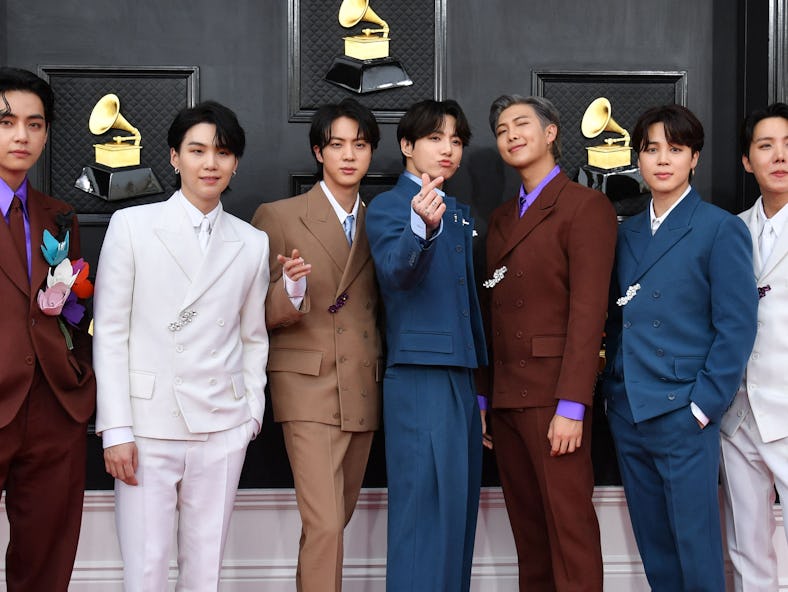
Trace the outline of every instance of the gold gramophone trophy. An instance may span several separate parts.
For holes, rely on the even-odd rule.
[[[601,145],[586,147],[588,160],[588,165],[606,170],[622,167],[628,167],[631,163],[630,135],[625,129],[615,122],[611,115],[612,108],[610,102],[607,98],[601,97],[594,100],[585,111],[581,124],[581,131],[586,138],[593,138],[606,131],[621,134],[619,138],[606,138]]]
[[[350,28],[361,22],[374,23],[381,28],[363,28],[362,34],[344,37],[344,55],[335,58],[326,76],[327,81],[357,93],[365,93],[412,85],[412,81],[398,60],[389,56],[389,25],[369,7],[369,0],[343,0],[339,10],[338,19],[343,28]]]
[[[101,135],[113,129],[127,131],[132,135],[120,135],[112,137],[112,141],[101,144],[94,144],[96,164],[84,167],[75,183],[75,187],[109,201],[113,201],[163,192],[163,188],[150,167],[140,167],[141,143],[141,135],[138,129],[131,125],[120,112],[120,98],[115,94],[110,93],[101,97],[94,107],[90,115],[88,127],[93,135]]]

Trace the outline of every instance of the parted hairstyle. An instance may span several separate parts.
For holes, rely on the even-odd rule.
[[[0,67],[0,117],[10,113],[10,106],[4,94],[9,91],[17,91],[30,92],[38,96],[43,105],[45,122],[47,127],[54,121],[54,94],[49,84],[38,76],[27,70],[9,67]]]
[[[532,96],[524,96],[516,94],[505,94],[494,100],[490,107],[489,122],[492,131],[495,136],[499,117],[504,110],[514,105],[520,104],[531,106],[540,122],[543,131],[550,124],[556,125],[556,135],[551,146],[552,156],[557,163],[560,159],[561,153],[560,124],[560,116],[558,110],[551,101],[544,97]]]
[[[657,123],[662,123],[664,127],[666,140],[673,145],[689,147],[693,153],[698,153],[702,150],[704,143],[704,132],[702,124],[690,110],[683,106],[676,104],[668,104],[650,108],[641,114],[633,128],[632,139],[632,147],[639,153],[646,149],[650,141],[648,131],[651,126]]]
[[[336,104],[325,104],[318,108],[312,118],[309,136],[310,152],[316,160],[318,178],[323,178],[323,164],[318,161],[313,149],[316,145],[320,151],[328,145],[331,139],[332,123],[340,117],[346,117],[355,121],[358,125],[358,139],[363,139],[371,145],[373,151],[378,147],[380,136],[379,128],[372,111],[352,98],[346,98]]]
[[[744,118],[740,131],[740,147],[742,155],[749,157],[750,147],[753,141],[754,129],[759,122],[764,119],[774,117],[779,117],[788,120],[788,104],[780,102],[776,102],[764,108],[754,110]]]

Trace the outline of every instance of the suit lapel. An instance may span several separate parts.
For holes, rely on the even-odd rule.
[[[337,267],[347,273],[346,266],[351,250],[339,221],[328,199],[324,194],[318,183],[307,192],[307,210],[305,215],[301,217],[301,221],[321,245]],[[357,231],[356,235],[361,234]]]
[[[359,204],[355,236],[345,268],[339,283],[336,296],[341,295],[350,285],[355,279],[369,260],[371,256],[368,240],[365,228],[365,219],[366,215],[364,202]]]
[[[9,226],[3,219],[0,223],[0,253],[4,253],[0,260],[0,268],[11,281],[15,285],[27,296],[29,297],[31,293],[31,286],[28,280],[27,271],[22,263],[21,258],[16,255],[17,251],[16,247],[11,236]],[[34,246],[31,253],[34,258],[36,251]],[[32,240],[32,221],[31,219],[31,242]]]
[[[754,206],[743,215],[743,219],[747,226],[751,236],[752,244],[753,267],[755,276],[760,279],[764,274],[763,264],[760,251],[759,242],[760,227],[758,210],[761,209],[761,197],[759,197]],[[777,245],[774,246],[776,251]]]
[[[626,229],[625,238],[630,249],[637,262],[633,276],[629,281],[630,285],[636,282],[666,253],[691,230],[691,218],[701,198],[693,189],[675,208],[668,216],[665,221],[655,234],[651,235],[649,210],[641,214],[642,218],[637,225]],[[643,254],[639,258],[638,254]]]
[[[767,260],[762,262],[760,256],[759,234],[758,232],[759,228],[757,208],[753,217],[756,230],[753,236],[756,237],[753,242],[753,254],[754,260],[757,252],[759,266],[755,269],[760,269],[760,273],[757,274],[759,281],[765,280],[768,276],[788,254],[788,224],[778,237]],[[759,209],[761,204],[757,204]]]
[[[500,261],[552,213],[559,195],[569,181],[568,177],[560,172],[554,179],[547,184],[531,206],[526,211],[521,219],[516,209],[518,202],[515,198],[515,210],[511,216],[505,216],[500,228],[503,239],[501,250],[495,254],[495,261]]]
[[[233,228],[229,220],[229,215],[221,211],[215,222],[208,248],[203,258],[198,244],[197,252],[202,259],[199,270],[186,293],[182,307],[186,308],[194,302],[212,286],[222,281],[222,276],[237,256],[243,246],[243,242]],[[197,239],[191,228],[193,237]]]
[[[189,221],[186,213],[177,200],[178,192],[164,204],[164,210],[161,220],[154,222],[154,232],[164,246],[166,250],[187,278],[193,283],[199,270],[203,258],[195,232]]]
[[[46,228],[53,236],[57,236],[59,230],[55,219],[56,213],[51,206],[47,197],[28,186],[28,204],[30,219],[32,268],[31,286],[33,287],[33,297],[36,297],[38,288],[42,287],[46,280],[50,267],[43,255],[40,248],[43,241],[43,233]],[[74,236],[70,236],[70,241],[74,240]]]

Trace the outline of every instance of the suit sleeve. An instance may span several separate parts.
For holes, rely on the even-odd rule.
[[[560,374],[557,384],[556,398],[578,402],[588,406],[592,404],[594,387],[599,364],[599,352],[603,334],[616,241],[617,227],[614,210],[607,199],[600,195],[596,195],[592,198],[583,200],[572,221],[567,252],[569,273],[569,313],[566,330],[566,340]]]
[[[254,244],[259,247],[257,251],[257,266],[253,280],[240,311],[240,336],[243,347],[243,363],[244,381],[252,417],[262,426],[265,403],[264,389],[267,381],[266,369],[269,347],[269,343],[265,320],[265,299],[269,284],[269,248],[268,237],[260,232],[262,241]]]
[[[734,397],[741,380],[756,336],[758,297],[752,263],[752,240],[748,229],[742,220],[733,216],[726,216],[718,228],[710,253],[708,276],[711,305],[711,322],[714,337],[704,366],[697,376],[690,398],[712,422],[718,422]]]
[[[263,204],[257,210],[252,220],[252,225],[267,233],[269,240],[269,255],[270,283],[265,300],[265,318],[268,329],[273,329],[290,325],[299,321],[310,309],[310,300],[309,279],[307,275],[307,290],[299,309],[295,308],[286,291],[282,266],[277,260],[277,254],[289,256],[283,223],[280,219],[277,209],[267,204]],[[293,245],[298,248],[297,244]]]
[[[133,423],[129,387],[129,341],[132,298],[135,272],[134,250],[127,220],[122,210],[113,215],[107,230],[99,259],[94,295],[94,323],[93,356],[97,385],[97,400],[96,433],[101,434],[105,429],[119,427],[133,427]]]
[[[403,200],[393,192],[380,194],[367,208],[366,226],[371,252],[375,262],[378,281],[384,290],[406,291],[419,284],[428,272],[436,250],[433,244],[418,238],[413,232],[410,222],[409,201],[404,201],[408,205],[403,207]],[[437,236],[434,241],[441,240],[441,236]]]

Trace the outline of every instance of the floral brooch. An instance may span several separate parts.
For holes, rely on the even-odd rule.
[[[491,279],[487,279],[481,284],[486,288],[492,288],[500,282],[501,282],[505,275],[508,270],[507,266],[503,266],[495,270]]]
[[[616,300],[616,304],[620,307],[622,307],[629,303],[635,296],[641,287],[639,283],[632,285],[627,288],[625,296],[621,297]]]

